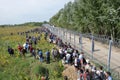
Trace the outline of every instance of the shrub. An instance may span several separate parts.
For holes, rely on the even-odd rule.
[[[64,69],[63,65],[62,64],[60,60],[58,63],[57,63],[53,66],[54,70],[53,72],[53,76],[59,78],[62,76],[62,72]]]
[[[33,71],[34,75],[39,76],[46,76],[48,72],[48,71],[49,70],[44,67],[40,65],[36,65],[33,69]]]

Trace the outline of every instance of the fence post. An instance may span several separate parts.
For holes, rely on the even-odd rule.
[[[59,28],[57,26],[57,34],[58,32],[57,36],[60,38],[59,32]]]
[[[79,40],[80,46],[80,50],[82,53],[82,34],[80,33]]]
[[[64,35],[65,37],[64,33],[64,29],[62,27],[62,33],[63,31],[62,35],[63,33],[63,39],[61,40],[64,40]]]
[[[114,41],[110,40],[109,42],[109,46],[108,57],[107,68],[109,72],[110,70],[110,66],[111,54],[112,42]]]
[[[120,79],[119,76],[120,75],[118,71],[118,79]]]
[[[61,29],[62,37],[62,42],[63,40],[64,32],[62,28]]]
[[[67,29],[66,31],[66,43],[67,41]]]
[[[75,33],[73,33],[74,35],[74,49],[75,47]]]
[[[69,34],[70,44],[71,42],[71,32],[70,30]]]
[[[62,35],[61,28],[59,28],[59,33],[60,39],[62,39],[61,36]]]
[[[61,40],[61,36],[62,32],[61,34],[61,29],[59,27],[59,35]]]
[[[68,42],[68,33],[66,28],[66,42]]]
[[[91,42],[92,40],[91,51],[92,54],[91,58],[93,59],[93,55],[94,49],[94,36],[92,34],[92,38]]]
[[[57,37],[58,36],[58,32],[57,28],[55,28],[56,32]]]
[[[54,31],[55,33],[54,29],[54,25],[52,28],[52,31],[55,35]]]

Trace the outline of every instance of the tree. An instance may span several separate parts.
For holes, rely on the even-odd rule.
[[[88,33],[96,34],[100,35],[104,35],[111,36],[112,39],[116,38],[120,38],[118,35],[120,35],[120,6],[119,6],[120,4],[120,0],[76,0],[73,2],[74,3],[70,2],[64,6],[64,8],[62,9],[55,15],[50,19],[50,22],[53,24],[55,24],[60,27],[63,27],[71,29],[78,30],[79,32]]]

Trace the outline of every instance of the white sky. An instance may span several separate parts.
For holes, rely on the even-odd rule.
[[[28,22],[34,22],[47,21],[62,8],[63,8],[66,3],[70,1],[75,1],[73,0],[0,0],[0,24],[16,24]]]

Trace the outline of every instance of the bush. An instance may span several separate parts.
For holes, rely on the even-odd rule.
[[[33,69],[33,71],[34,75],[39,76],[46,76],[48,73],[48,69],[47,69],[44,67],[40,65],[36,65]]]
[[[54,67],[53,76],[59,78],[62,76],[62,72],[64,69],[63,65],[62,64],[60,60],[58,63],[54,64],[53,69]]]

